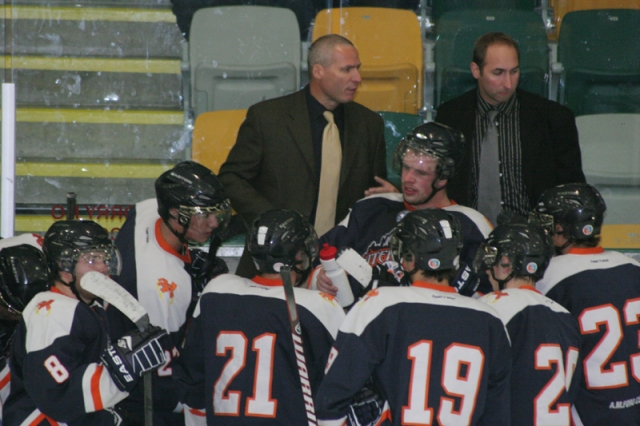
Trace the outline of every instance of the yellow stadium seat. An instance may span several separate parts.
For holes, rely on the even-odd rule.
[[[313,33],[313,40],[327,34],[339,34],[349,39],[358,49],[362,65],[360,70],[363,81],[356,95],[355,100],[373,110],[416,114],[422,104],[423,50],[419,22],[415,13],[407,10],[367,7],[343,7],[320,11],[316,18]]]
[[[203,113],[198,116],[195,122],[192,139],[192,159],[202,164],[211,169],[214,173],[218,173],[222,164],[225,162],[229,152],[235,143],[238,134],[239,128],[246,116],[247,109],[241,109],[239,110],[222,110]]]

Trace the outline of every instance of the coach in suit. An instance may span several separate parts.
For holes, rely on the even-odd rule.
[[[309,51],[310,84],[303,89],[291,95],[258,103],[248,110],[246,119],[240,128],[237,140],[219,174],[219,178],[228,193],[234,209],[249,223],[265,211],[275,208],[283,208],[298,211],[312,223],[316,221],[323,153],[323,138],[328,122],[324,112],[331,111],[340,137],[341,157],[336,205],[332,226],[346,215],[350,207],[363,196],[365,191],[376,184],[375,177],[386,178],[386,155],[383,120],[380,116],[363,106],[352,101],[361,79],[359,72],[360,63],[357,51],[350,41],[338,35],[327,35],[315,41]],[[255,270],[248,256],[243,256],[237,270],[237,274],[252,278]]]
[[[586,182],[582,169],[578,134],[573,113],[566,107],[517,88],[519,76],[519,48],[517,42],[504,33],[487,33],[475,42],[471,70],[478,83],[478,88],[439,106],[436,121],[461,130],[468,141],[468,150],[457,177],[448,183],[448,193],[456,202],[478,209],[495,224],[498,214],[505,210],[525,216],[545,190],[563,183]],[[490,152],[493,131],[494,155],[482,157],[483,153]]]

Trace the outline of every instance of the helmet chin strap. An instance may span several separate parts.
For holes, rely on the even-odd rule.
[[[65,285],[70,288],[72,292],[80,302],[90,305],[88,303],[84,302],[84,301],[80,295],[78,290],[76,286],[76,282],[77,282],[75,274],[72,273],[72,280],[69,284],[60,278],[62,277],[58,277],[58,280],[64,285]]]
[[[180,242],[184,244],[188,244],[188,242],[185,237],[190,223],[191,217],[189,217],[189,219],[185,226],[183,226],[183,232],[181,233],[176,230],[170,223],[170,219],[163,219],[163,221],[172,233],[178,238]],[[169,217],[174,219],[175,220],[179,223],[179,219],[171,215]]]
[[[442,190],[447,186],[445,185],[441,187],[436,187],[436,183],[440,182],[440,179],[437,179],[433,181],[431,186],[432,188],[432,192],[422,204],[426,204],[433,199],[433,197],[440,191]]]
[[[501,280],[497,278],[496,277],[493,268],[491,268],[491,274],[493,278],[497,283],[498,281],[499,289],[500,291],[504,290],[507,282],[508,282],[514,277],[515,273],[515,272],[512,271],[506,278]]]

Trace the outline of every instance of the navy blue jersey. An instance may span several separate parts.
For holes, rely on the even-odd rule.
[[[176,386],[172,378],[173,359],[179,355],[178,348],[183,340],[187,322],[187,312],[192,302],[193,291],[191,278],[184,265],[191,261],[185,247],[185,254],[177,253],[162,237],[160,230],[161,220],[157,212],[157,199],[150,199],[136,204],[130,211],[126,221],[118,235],[115,242],[122,255],[123,265],[121,275],[113,278],[136,298],[149,314],[150,322],[166,330],[170,334],[162,342],[168,360],[166,364],[152,373],[154,417],[154,425],[178,426],[183,422],[182,408]],[[142,381],[133,390],[130,396],[118,405],[129,418],[142,423],[144,418],[143,387]],[[138,329],[135,325],[115,308],[108,306],[107,310],[111,337],[114,341],[129,331]]]
[[[383,265],[389,269],[396,269],[391,261],[390,244],[391,236],[398,221],[404,213],[415,208],[403,202],[403,195],[399,193],[386,193],[367,197],[357,202],[346,218],[320,238],[320,247],[325,243],[338,248],[348,247],[353,249],[368,261],[371,266]],[[460,221],[464,245],[460,257],[462,262],[470,263],[479,244],[487,238],[492,229],[490,224],[483,215],[475,210],[461,205],[453,204],[442,209],[454,215]],[[358,296],[362,289],[352,280],[351,284],[354,295]]]
[[[4,425],[54,425],[58,424],[95,426],[104,425],[114,426],[119,424],[120,418],[109,409],[128,395],[117,388],[105,366],[100,362],[100,357],[107,346],[108,336],[105,311],[96,304],[91,307],[84,303],[63,294],[55,289],[37,294],[24,309],[22,319],[14,337],[10,359],[11,373],[11,390],[4,407],[3,419]]]
[[[509,382],[511,369],[509,340],[504,326],[493,309],[477,300],[457,294],[453,288],[415,282],[411,287],[390,288],[384,287],[371,291],[352,308],[340,328],[337,340],[331,353],[327,372],[316,398],[317,414],[321,425],[341,425],[347,414],[350,402],[370,377],[390,408],[390,420],[386,413],[382,416],[390,424],[453,424],[501,426],[510,424],[510,393]]]
[[[543,279],[536,284],[537,289],[569,310],[579,324],[582,340],[580,359],[584,372],[575,406],[577,411],[576,424],[592,426],[599,425],[623,426],[640,425],[640,351],[639,347],[640,315],[640,263],[618,252],[605,252],[601,247],[587,249],[572,249],[569,254],[553,257]]]
[[[581,342],[577,323],[568,311],[554,301],[542,295],[529,285],[491,293],[479,300],[496,309],[506,327],[510,337],[512,348],[511,403],[512,424],[520,426],[539,426],[544,425],[571,426],[571,405],[576,397],[581,376],[581,369],[578,360]]]
[[[220,275],[207,285],[194,312],[194,316],[188,331],[185,346],[173,376],[182,384],[185,405],[201,412],[206,410],[207,425],[223,424],[231,426],[242,425],[307,425],[305,403],[313,403],[311,398],[304,398],[284,296],[284,289],[280,280],[268,280],[257,277],[251,280],[231,275]],[[313,392],[317,391],[337,331],[345,313],[333,297],[316,291],[294,288],[302,330],[303,345],[308,377],[306,382]],[[187,416],[194,411],[187,410]]]

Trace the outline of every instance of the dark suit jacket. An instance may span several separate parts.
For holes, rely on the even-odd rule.
[[[520,103],[520,136],[522,152],[522,169],[523,179],[529,200],[532,207],[536,204],[541,194],[548,189],[564,183],[586,182],[582,169],[578,134],[573,113],[567,107],[517,88],[517,93]],[[447,185],[448,196],[460,204],[470,206],[472,142],[475,136],[475,125],[477,98],[477,90],[475,89],[439,106],[435,120],[462,131],[467,141],[466,153],[458,173]]]
[[[317,197],[319,184],[316,171],[308,110],[304,89],[291,95],[258,103],[248,110],[246,119],[240,128],[237,140],[226,161],[220,169],[219,177],[237,213],[249,224],[262,213],[274,208],[294,209],[309,218]],[[344,218],[353,204],[364,196],[364,191],[375,184],[374,176],[386,177],[386,154],[383,119],[377,114],[355,102],[344,104],[344,117],[343,154],[336,214],[336,222]],[[247,263],[245,255],[238,271],[244,276],[253,275],[244,272]]]

